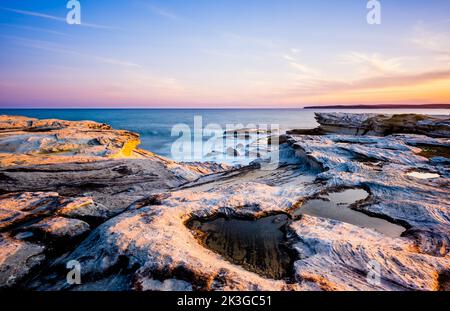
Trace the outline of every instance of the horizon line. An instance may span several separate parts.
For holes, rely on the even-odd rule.
[[[178,107],[138,107],[134,106],[130,107],[109,107],[105,106],[83,107],[65,107],[57,106],[53,107],[39,106],[33,107],[29,106],[21,107],[11,107],[13,106],[0,107],[0,109],[9,110],[27,110],[34,109],[47,110],[56,109],[65,110],[63,109],[72,110],[89,110],[98,109],[121,110],[200,110],[256,110],[254,109],[263,110],[290,110],[327,109],[346,109],[344,108],[353,109],[375,108],[382,109],[409,109],[413,108],[422,109],[450,109],[450,103],[438,103],[416,104],[384,104],[340,104],[318,105],[300,105],[297,107],[263,107],[259,106],[253,107]]]

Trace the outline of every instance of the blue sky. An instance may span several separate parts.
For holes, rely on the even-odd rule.
[[[182,1],[130,0],[81,0],[82,25],[66,25],[65,18],[67,12],[65,0],[26,0],[18,1],[0,0],[0,7],[0,98],[0,107],[93,107],[294,107],[313,104],[448,102],[450,85],[450,1],[443,0],[425,1],[382,0],[382,25],[369,25],[366,21],[367,8],[365,0],[317,1],[283,0],[186,0]]]

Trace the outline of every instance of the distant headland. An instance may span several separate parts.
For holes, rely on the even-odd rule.
[[[304,109],[450,109],[450,104],[393,104],[395,105],[389,104],[381,104],[379,105],[339,105],[317,106],[308,106],[302,108]]]

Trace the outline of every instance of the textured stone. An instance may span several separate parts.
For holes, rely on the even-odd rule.
[[[51,217],[43,220],[35,224],[28,227],[28,229],[38,233],[46,238],[59,239],[57,240],[66,239],[72,239],[84,234],[88,232],[90,228],[88,224],[80,220],[61,217]]]
[[[260,170],[263,158],[246,167],[235,168],[207,163],[177,163],[138,148],[132,143],[126,145],[128,134],[115,131],[105,125],[59,121],[38,121],[25,118],[5,118],[0,130],[4,151],[0,171],[0,189],[5,192],[0,198],[0,228],[3,232],[0,250],[0,279],[10,286],[47,290],[131,289],[139,290],[435,290],[446,288],[450,261],[449,255],[450,203],[448,196],[450,175],[445,157],[439,161],[423,156],[420,145],[447,145],[447,122],[444,118],[335,114],[321,114],[319,119],[325,132],[309,131],[283,136],[283,144],[280,148],[281,165],[273,170]],[[353,210],[403,225],[408,230],[400,237],[390,237],[373,230],[334,220],[309,216],[295,217],[285,230],[296,257],[291,277],[287,280],[272,280],[233,264],[200,244],[195,232],[184,225],[192,219],[225,215],[252,219],[275,213],[293,214],[305,201],[347,188],[363,188],[370,194],[369,198],[350,206]],[[10,238],[18,229],[27,233],[26,222],[35,220],[34,229],[71,237],[86,225],[81,220],[61,218],[62,216],[84,220],[90,217],[101,219],[88,236],[63,257],[46,263],[42,254],[45,247]],[[78,260],[83,268],[83,276],[87,281],[81,287],[70,286],[65,282],[64,265],[68,260]],[[80,155],[67,151],[80,142],[77,135],[90,135],[94,127],[98,141],[90,141],[83,151],[84,160],[80,162]],[[378,263],[381,270],[381,283],[375,284],[366,280],[372,262]],[[30,285],[19,283],[32,269],[40,265],[47,266]],[[409,173],[418,170],[440,176],[432,179],[412,178]],[[66,138],[62,143],[46,136],[55,131]],[[402,134],[372,137],[367,134],[385,135],[397,131]],[[35,154],[45,146],[46,154]]]
[[[13,239],[3,234],[0,234],[0,288],[6,288],[21,284],[20,281],[29,274],[32,269],[35,268],[44,262],[45,258],[44,253],[44,247],[26,242]]]
[[[450,137],[450,118],[447,116],[434,116],[411,114],[388,115],[376,114],[329,113],[316,113],[316,118],[319,123],[321,131],[327,133],[338,133],[343,134],[366,135],[375,134],[382,135],[388,135],[396,133],[421,134],[436,137]]]

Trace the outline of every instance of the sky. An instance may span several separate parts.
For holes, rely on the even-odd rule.
[[[351,104],[401,104],[450,103],[450,0],[381,0],[381,25],[368,25],[366,18],[368,11],[365,0],[315,1],[293,0],[81,0],[81,25],[66,24],[67,0],[0,0],[0,108],[36,107],[87,108],[101,107],[204,108],[291,108],[312,105]]]

